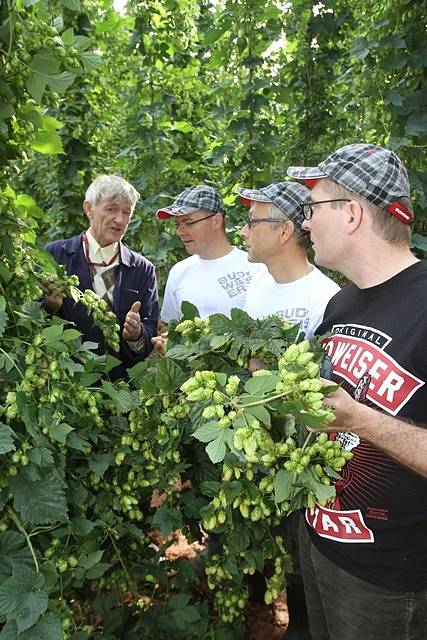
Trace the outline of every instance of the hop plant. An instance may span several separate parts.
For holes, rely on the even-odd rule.
[[[96,293],[88,289],[83,292],[78,288],[79,281],[77,275],[67,275],[64,267],[59,265],[57,274],[42,274],[40,278],[47,290],[54,289],[66,297],[71,297],[74,301],[83,304],[91,317],[94,323],[103,335],[106,343],[114,352],[118,352],[120,348],[120,339],[119,334],[120,328],[115,315],[112,311],[108,310],[107,302],[99,297]]]

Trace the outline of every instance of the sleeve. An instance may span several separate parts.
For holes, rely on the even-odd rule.
[[[141,303],[140,315],[142,326],[142,332],[138,341],[128,341],[122,338],[121,340],[124,352],[132,364],[141,360],[148,356],[153,348],[151,341],[152,337],[157,336],[158,310],[158,297],[156,276],[154,266],[149,262],[138,267],[141,271],[141,283],[138,288],[139,292],[139,299]]]
[[[162,308],[160,318],[162,322],[169,323],[173,319],[179,320],[182,315],[180,305],[175,292],[176,291],[174,283],[175,281],[173,269],[169,273],[166,284]]]

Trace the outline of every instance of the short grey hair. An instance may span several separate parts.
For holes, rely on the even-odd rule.
[[[270,203],[268,208],[270,216],[271,217],[278,221],[286,221],[290,219],[279,207],[272,203]]]
[[[403,223],[384,208],[375,205],[354,192],[328,178],[324,178],[324,184],[329,194],[336,198],[343,198],[357,201],[361,206],[369,211],[371,222],[371,227],[374,233],[391,245],[410,246],[411,236],[411,227]],[[403,196],[395,200],[413,214],[412,204],[409,198]],[[333,209],[337,203],[331,203]]]
[[[128,182],[120,176],[109,174],[104,174],[99,176],[91,183],[86,192],[85,198],[93,207],[103,199],[107,199],[119,202],[127,202],[134,207],[140,196],[137,190]]]
[[[299,224],[298,224],[281,209],[271,202],[269,205],[269,212],[270,216],[279,222],[284,222],[289,221],[293,222],[294,226],[294,235],[299,247],[307,252],[309,245],[309,236],[307,232],[301,228]]]

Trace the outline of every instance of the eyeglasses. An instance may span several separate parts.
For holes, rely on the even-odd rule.
[[[176,229],[177,229],[181,228],[179,227],[188,228],[195,224],[199,222],[207,219],[216,215],[218,213],[216,212],[202,218],[191,221],[182,221],[180,222],[176,221],[175,223]]]
[[[303,215],[306,220],[310,220],[312,218],[313,214],[313,206],[320,204],[326,203],[337,202],[349,202],[352,200],[348,199],[340,198],[342,199],[332,199],[328,200],[320,201],[306,203],[302,203]]]
[[[263,222],[270,222],[283,223],[287,221],[286,219],[268,218],[250,218],[246,220],[246,224],[250,230],[256,223]]]

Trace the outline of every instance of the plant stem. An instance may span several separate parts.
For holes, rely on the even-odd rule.
[[[38,563],[33,546],[31,542],[30,537],[27,533],[24,527],[16,514],[10,506],[7,509],[10,516],[20,532],[24,535],[28,546],[34,561],[36,572],[39,573],[39,567]]]
[[[1,352],[11,361],[13,365],[17,370],[22,378],[24,378],[24,374],[22,373],[20,369],[17,365],[15,361],[11,357],[8,353],[1,348],[0,347],[0,352]]]
[[[240,405],[244,408],[255,406],[268,403],[269,402],[280,398],[285,396],[287,394],[281,393],[257,401],[246,404]]]
[[[305,451],[306,448],[309,442],[314,434],[313,432],[309,432],[309,433],[306,438],[306,439],[303,444],[302,448],[302,452]]]
[[[44,527],[38,527],[35,529],[29,534],[28,533],[29,538],[30,538],[41,533],[42,533],[54,530],[54,529],[58,528],[58,524],[56,522],[55,524]]]
[[[124,571],[127,578],[132,589],[132,593],[135,595],[133,587],[133,580],[131,580],[130,576],[126,567],[123,561],[119,550],[114,539],[113,535],[110,533],[109,535],[119,561]]]

